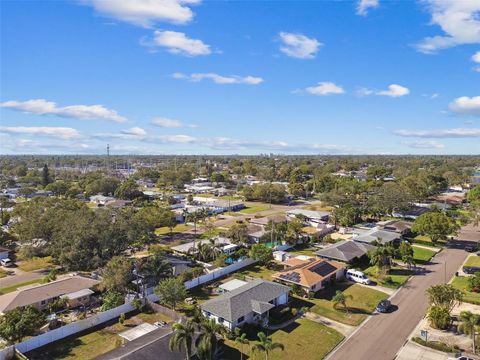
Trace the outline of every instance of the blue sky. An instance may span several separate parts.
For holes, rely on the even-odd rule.
[[[221,1],[172,0],[82,0],[78,1],[1,1],[0,153],[5,153],[103,154],[108,142],[114,154],[248,154],[269,153],[296,154],[480,154],[480,0],[459,1],[455,0],[385,1],[379,0],[336,1]]]

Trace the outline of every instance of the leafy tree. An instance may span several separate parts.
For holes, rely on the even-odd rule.
[[[257,335],[259,339],[259,342],[255,344],[252,348],[253,351],[259,351],[264,353],[265,355],[265,359],[268,360],[269,356],[270,353],[276,349],[284,350],[284,345],[280,343],[276,342],[273,342],[273,340],[262,332],[259,332]]]
[[[247,224],[243,223],[235,223],[230,227],[226,233],[226,236],[231,239],[234,244],[243,244],[247,243],[248,239],[248,228]]]
[[[273,254],[270,248],[263,244],[256,244],[251,247],[250,255],[253,259],[257,261],[262,265],[266,265],[270,263],[273,259]]]
[[[431,305],[445,307],[450,313],[456,304],[462,300],[462,292],[458,289],[454,287],[450,284],[441,284],[439,285],[434,285],[430,287],[426,291]]]
[[[164,304],[169,306],[175,310],[177,304],[182,301],[187,297],[187,291],[181,277],[176,278],[169,278],[162,281],[159,284],[155,289],[155,293],[160,297],[160,302]]]
[[[42,170],[42,184],[45,188],[51,181],[50,175],[49,173],[49,169],[47,164],[45,164]]]
[[[45,190],[50,191],[52,191],[54,195],[65,195],[68,191],[70,186],[67,182],[60,180],[56,181],[48,184],[45,188]]]
[[[448,235],[454,234],[458,229],[458,225],[451,220],[447,215],[441,212],[429,212],[419,216],[415,221],[412,227],[412,231],[420,234],[429,236],[434,244],[440,240],[446,240]]]
[[[414,251],[412,247],[408,242],[404,241],[400,244],[399,249],[399,253],[401,258],[403,262],[407,264],[409,268],[414,264]]]
[[[446,307],[440,306],[431,306],[428,313],[428,318],[430,321],[431,325],[435,328],[444,330],[445,329],[449,326],[451,321],[450,317],[450,313]]]
[[[208,319],[210,320],[205,320],[200,323],[200,332],[198,340],[197,355],[201,360],[210,360],[214,359],[219,349],[219,336],[225,335],[226,331],[225,328],[217,323],[214,319]]]
[[[478,185],[473,188],[467,193],[467,199],[469,203],[475,204],[480,203],[480,185]]]
[[[467,282],[468,280],[468,284],[467,288],[469,291],[476,292],[480,292],[480,272],[475,272],[473,275],[468,277]]]
[[[460,319],[462,322],[466,334],[470,334],[472,338],[472,349],[474,354],[476,354],[476,335],[477,337],[476,330],[478,325],[480,321],[480,316],[476,314],[474,314],[469,311],[462,311],[460,314]]]
[[[334,305],[335,309],[340,303],[343,306],[347,313],[349,312],[349,309],[347,305],[347,300],[354,298],[350,295],[347,295],[342,292],[343,291],[337,290],[335,295],[332,299],[332,301]]]
[[[235,332],[235,342],[240,345],[240,360],[243,360],[243,357],[244,353],[243,348],[244,346],[249,344],[249,341],[246,333],[241,333],[240,329],[236,327]]]
[[[119,256],[115,256],[110,260],[104,268],[102,272],[102,281],[99,287],[103,290],[118,292],[118,293],[125,294],[130,286],[133,279],[133,265],[131,260],[127,258]]]
[[[125,303],[124,297],[121,293],[113,291],[106,291],[103,295],[103,299],[102,305],[100,308],[101,311],[106,311],[113,308],[117,307]]]
[[[169,343],[169,347],[170,351],[174,351],[174,349],[180,350],[182,346],[185,350],[186,360],[190,360],[192,355],[192,346],[195,335],[196,328],[195,324],[192,320],[188,320],[184,323],[176,323],[171,327],[174,331],[173,335],[170,339]]]
[[[18,307],[4,314],[0,318],[0,337],[8,341],[9,344],[13,344],[21,341],[24,337],[32,335],[44,324],[46,320],[44,315],[39,310],[32,306],[27,306],[22,308]]]
[[[129,179],[118,186],[115,191],[114,196],[117,198],[127,200],[133,200],[137,198],[141,198],[144,197],[143,193],[139,190],[137,185],[133,179]]]
[[[285,235],[288,243],[292,244],[296,244],[299,240],[301,238],[303,226],[303,222],[299,219],[295,218],[287,224],[286,234]]]

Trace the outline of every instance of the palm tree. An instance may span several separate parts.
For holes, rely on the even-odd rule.
[[[225,328],[217,323],[214,319],[213,319],[203,321],[200,325],[200,334],[197,343],[198,347],[197,354],[201,360],[212,360],[217,352],[218,346],[218,336],[225,334]]]
[[[353,298],[352,295],[347,295],[342,292],[338,290],[337,290],[335,295],[332,299],[333,305],[334,303],[334,308],[335,308],[340,304],[344,307],[347,313],[349,312],[349,309],[346,303],[347,301],[347,299],[351,299]]]
[[[471,334],[472,340],[473,353],[476,354],[476,328],[480,320],[480,316],[476,314],[474,314],[469,311],[462,311],[460,314],[460,320],[462,320],[463,325],[467,333]]]
[[[179,350],[182,346],[185,348],[185,352],[186,360],[190,360],[192,353],[192,345],[195,333],[195,324],[192,320],[188,320],[184,323],[175,323],[172,327],[174,333],[169,342],[169,348],[171,352],[175,349]]]
[[[376,249],[369,253],[370,261],[371,265],[375,265],[381,270],[389,271],[391,265],[391,261],[393,254],[393,250],[391,246],[378,245]]]
[[[171,264],[163,258],[162,254],[156,253],[148,259],[144,267],[144,272],[146,276],[153,280],[154,283],[157,284],[162,280],[168,278],[173,274],[173,270]]]
[[[265,360],[268,360],[269,353],[276,349],[281,349],[283,352],[284,348],[284,345],[280,343],[275,342],[269,337],[262,332],[259,332],[257,335],[259,339],[259,343],[255,344],[252,348],[253,352],[257,350],[265,353]]]
[[[235,342],[239,344],[240,346],[240,360],[243,360],[243,346],[249,344],[249,339],[248,341],[246,333],[241,333],[240,335],[240,331],[236,331],[236,335]],[[239,328],[235,329],[237,330]]]

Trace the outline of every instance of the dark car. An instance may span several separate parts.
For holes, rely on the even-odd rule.
[[[380,313],[385,313],[389,311],[391,307],[391,302],[388,300],[384,300],[380,301],[376,308],[376,311]]]
[[[480,272],[480,267],[468,266],[464,266],[463,268],[463,272],[467,274],[473,274],[477,272]]]
[[[476,246],[470,245],[465,246],[465,251],[470,252],[474,252],[478,250]]]

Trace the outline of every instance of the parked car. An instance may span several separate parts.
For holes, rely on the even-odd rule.
[[[0,265],[4,267],[9,267],[13,266],[13,261],[11,259],[7,258],[2,258],[4,259],[0,259]]]
[[[479,249],[475,246],[471,245],[468,245],[464,247],[465,251],[470,252],[474,252],[478,250]]]
[[[379,302],[379,303],[376,307],[376,311],[380,313],[384,313],[388,312],[391,307],[391,302],[388,300],[383,300]]]
[[[371,281],[363,272],[355,270],[356,269],[350,269],[346,271],[346,276],[348,280],[359,283],[369,285],[367,284],[371,284]]]
[[[462,356],[453,357],[449,357],[448,360],[475,360],[477,359],[467,356],[466,356],[460,355]]]
[[[480,267],[468,266],[464,266],[463,268],[463,272],[467,274],[473,274],[477,272],[480,272]]]
[[[154,325],[160,328],[164,327],[166,324],[164,321],[156,321],[158,322],[154,322]]]

